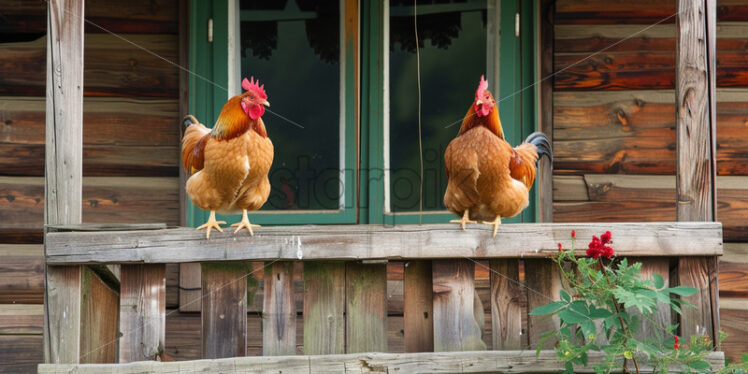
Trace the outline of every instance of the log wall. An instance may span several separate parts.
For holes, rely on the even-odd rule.
[[[558,0],[553,15],[554,45],[542,47],[553,49],[554,80],[553,87],[554,197],[553,210],[555,222],[671,221],[676,219],[675,171],[676,145],[674,80],[675,76],[676,1]],[[744,323],[748,316],[748,265],[744,258],[748,248],[748,64],[745,54],[748,49],[748,2],[735,0],[717,0],[717,218],[724,226],[725,253],[720,264],[721,325],[730,335],[724,347],[727,357],[734,360],[748,350],[748,326]]]
[[[83,130],[83,223],[107,222],[126,223],[163,222],[172,225],[179,225],[179,70],[173,65],[103,30],[108,30],[171,61],[177,62],[179,57],[179,0],[136,0],[124,2],[89,0],[85,2],[85,18],[92,23],[85,24]],[[44,218],[45,111],[47,7],[46,1],[0,0],[0,259],[0,369],[0,373],[36,372],[36,364],[42,361],[43,262],[42,233]],[[177,306],[178,267],[167,266],[167,305]]]

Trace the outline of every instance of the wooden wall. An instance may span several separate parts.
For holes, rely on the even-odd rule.
[[[553,62],[555,71],[553,100],[554,184],[554,220],[558,222],[611,221],[675,221],[675,97],[674,93],[675,61],[675,0],[658,1],[578,0],[557,0],[554,17]],[[718,0],[717,60],[717,123],[718,219],[724,224],[725,254],[720,263],[721,326],[730,334],[723,348],[730,359],[739,359],[741,353],[748,351],[748,247],[748,58],[748,2],[741,0]]]
[[[161,59],[179,62],[179,0],[139,0],[123,1],[87,0],[85,4],[86,25],[84,60],[83,223],[127,223],[164,222],[171,225],[179,224],[179,69]],[[46,49],[46,2],[42,0],[0,0],[0,259],[0,373],[36,372],[36,364],[42,361],[43,265],[42,239],[44,188]],[[171,266],[167,277],[170,285],[169,305],[176,306],[178,267]],[[105,32],[101,28],[118,34],[129,42]],[[144,52],[139,46],[152,51],[161,57]]]

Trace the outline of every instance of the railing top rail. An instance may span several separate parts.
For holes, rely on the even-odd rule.
[[[377,225],[282,226],[267,227],[257,230],[253,238],[245,232],[239,234],[214,232],[207,241],[204,232],[189,228],[182,228],[124,231],[80,231],[56,232],[56,227],[50,227],[45,237],[47,263],[60,265],[102,263],[175,263],[238,260],[264,261],[277,259],[298,260],[377,260],[463,258],[528,258],[547,257],[558,250],[558,242],[566,248],[571,248],[571,231],[576,229],[577,249],[584,249],[592,236],[610,230],[613,236],[616,253],[622,256],[713,256],[722,254],[722,225],[718,222],[649,222],[645,223],[567,223],[507,224],[500,226],[496,238],[491,237],[491,229],[485,225],[471,225],[465,232],[451,224],[383,226]]]

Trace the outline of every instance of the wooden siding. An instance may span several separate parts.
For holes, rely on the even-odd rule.
[[[588,0],[560,0],[555,3],[553,53],[555,74],[553,85],[554,200],[553,213],[555,222],[605,222],[674,220],[676,215],[675,192],[675,171],[676,147],[674,79],[675,75],[676,1],[635,0],[631,2]],[[748,3],[740,0],[717,0],[717,175],[717,219],[723,223],[725,242],[725,254],[720,263],[720,296],[730,298],[727,304],[721,302],[721,325],[730,335],[724,346],[727,358],[735,360],[748,349],[748,337],[743,326],[748,316],[748,263],[742,260],[748,240],[748,129],[748,63],[744,56],[748,46]]]

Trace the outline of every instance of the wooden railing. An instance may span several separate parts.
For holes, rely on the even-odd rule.
[[[571,248],[571,231],[576,229],[577,247],[584,247],[592,235],[611,230],[616,254],[643,262],[642,274],[660,273],[669,284],[692,285],[701,291],[689,300],[699,312],[681,315],[680,326],[698,326],[711,335],[717,327],[716,256],[722,255],[722,229],[720,223],[700,222],[671,223],[559,224],[509,224],[501,226],[495,239],[486,226],[472,226],[463,232],[454,225],[393,226],[293,226],[261,228],[254,236],[213,233],[207,241],[203,232],[184,228],[123,231],[86,231],[102,227],[68,226],[49,227],[45,240],[46,262],[80,277],[87,272],[108,274],[102,265],[119,264],[119,297],[105,297],[95,284],[83,281],[80,290],[65,289],[66,285],[50,285],[49,297],[80,297],[80,313],[50,316],[50,331],[66,328],[81,328],[79,363],[120,362],[116,365],[71,364],[39,365],[39,373],[98,372],[112,370],[162,372],[189,370],[212,372],[278,371],[293,372],[394,371],[545,372],[563,370],[552,351],[544,351],[536,359],[534,351],[541,333],[557,328],[558,321],[548,317],[527,316],[529,310],[558,298],[563,284],[554,263],[547,258],[558,249],[558,243]],[[165,346],[165,263],[201,262],[202,268],[202,356],[210,361],[123,363],[159,358]],[[405,351],[414,353],[387,353],[387,285],[386,264],[388,260],[408,260],[404,277],[404,321]],[[265,261],[262,331],[263,355],[284,357],[237,357],[246,356],[248,261]],[[490,294],[492,343],[485,345],[474,312],[474,271],[477,260],[486,261],[491,271]],[[293,289],[294,261],[303,261],[303,351],[306,356],[295,356],[297,313]],[[682,259],[702,257],[715,267],[695,268],[680,265]],[[656,315],[656,322],[669,325],[677,316],[664,307]],[[713,365],[723,365],[721,352],[710,355]],[[645,326],[644,333],[658,334],[656,329]],[[63,342],[49,341],[63,350]]]

